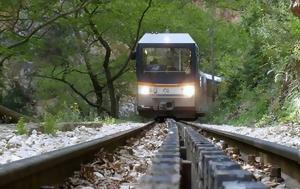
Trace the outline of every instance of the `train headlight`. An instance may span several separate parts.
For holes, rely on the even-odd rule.
[[[195,87],[193,86],[188,85],[190,86],[184,86],[183,89],[183,94],[185,97],[189,97],[189,98],[195,95]]]
[[[151,87],[147,86],[142,85],[143,86],[139,85],[141,86],[138,86],[138,94],[145,95],[149,95],[150,93],[150,88]]]

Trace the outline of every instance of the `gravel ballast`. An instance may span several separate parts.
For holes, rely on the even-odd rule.
[[[298,125],[280,125],[261,128],[245,127],[241,127],[225,125],[200,124],[198,124],[208,127],[212,128],[226,131],[236,133],[247,136],[257,138],[268,141],[291,147],[300,150],[300,126]]]
[[[77,126],[74,130],[65,132],[57,131],[55,135],[46,134],[33,130],[30,136],[23,135],[19,135],[15,134],[15,130],[13,125],[0,125],[0,165],[26,158],[38,155],[55,150],[80,143],[99,138],[116,133],[134,128],[143,125],[143,123],[129,123],[111,124],[105,124],[98,128],[90,128],[83,126]]]

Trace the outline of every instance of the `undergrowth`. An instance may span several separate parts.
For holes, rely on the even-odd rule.
[[[206,117],[205,122],[217,124],[227,124],[240,126],[261,127],[280,124],[285,123],[289,123],[300,124],[300,97],[292,99],[288,98],[284,98],[284,102],[282,105],[278,102],[274,100],[276,102],[271,102],[272,99],[266,96],[260,95],[260,98],[256,98],[243,97],[243,100],[237,101],[232,100],[224,101],[221,103],[219,102],[211,111]]]
[[[145,122],[150,120],[137,115],[132,115],[128,117],[114,118],[109,116],[105,116],[105,117],[97,121],[107,124],[115,124],[129,122]]]
[[[25,120],[22,116],[18,121],[16,125],[16,128],[17,134],[21,135],[26,134],[27,136],[28,132],[28,131],[26,127],[26,125]]]
[[[42,124],[42,128],[44,133],[49,134],[53,134],[51,135],[55,134],[58,129],[57,126],[57,118],[54,116],[50,114],[46,114],[44,117],[44,120]]]
[[[71,105],[67,105],[66,102],[64,102],[63,109],[57,113],[55,117],[56,117],[58,122],[79,122],[84,121],[83,116],[82,118],[78,103],[74,103]]]

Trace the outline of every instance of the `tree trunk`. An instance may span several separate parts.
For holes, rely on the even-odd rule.
[[[97,110],[97,114],[98,116],[102,116],[103,115],[103,111],[102,104],[103,100],[102,89],[95,89],[96,98]]]
[[[85,64],[90,77],[96,96],[97,112],[98,116],[102,116],[101,115],[103,112],[102,104],[103,100],[102,90],[103,88],[99,83],[99,82],[96,75],[93,74],[92,69],[90,63],[85,59],[87,58],[84,54]]]
[[[117,102],[116,107],[117,108],[116,110],[118,113],[118,117],[119,115],[120,101],[121,98],[119,94],[118,96],[116,93],[116,104]]]
[[[109,68],[109,64],[111,52],[111,50],[108,43],[101,37],[104,40],[100,43],[102,43],[106,50],[105,60],[104,61],[103,66],[105,73],[107,82],[107,86],[109,94],[110,100],[110,104],[111,116],[118,118],[118,109],[117,105],[118,105],[115,92],[114,84],[112,79],[111,72]]]
[[[89,62],[85,53],[84,54],[84,58],[86,67],[89,74],[90,79],[92,83],[96,96],[97,112],[98,116],[101,116],[103,113],[102,102],[103,104],[103,96],[102,92],[103,88],[100,84],[96,75],[93,74],[91,66]]]
[[[118,107],[117,107],[118,105],[115,93],[114,85],[112,80],[111,75],[109,68],[105,68],[105,72],[107,80],[107,85],[109,93],[110,98],[111,110],[111,115],[116,118],[118,118]]]
[[[149,0],[147,6],[143,12],[138,22],[138,25],[134,42],[135,43],[131,46],[129,55],[127,59],[121,68],[117,73],[116,75],[112,76],[111,71],[109,67],[111,53],[111,49],[109,43],[102,37],[102,33],[100,33],[95,25],[92,20],[92,15],[86,8],[84,9],[86,13],[90,14],[89,23],[90,26],[93,32],[97,38],[98,40],[105,49],[105,58],[103,64],[103,66],[105,73],[110,100],[110,102],[111,108],[110,106],[112,116],[117,118],[118,117],[119,109],[119,104],[118,99],[115,92],[114,85],[114,81],[118,78],[123,74],[124,74],[127,67],[130,61],[130,56],[134,51],[139,38],[141,28],[143,20],[146,14],[150,8],[152,4],[152,0]]]
[[[17,112],[16,112],[1,105],[0,106],[0,120],[1,120],[6,123],[14,123],[18,122],[18,120],[22,117],[26,118],[24,119],[28,121],[30,120],[30,118]]]
[[[118,118],[118,106],[117,108],[118,103],[117,103],[115,91],[114,86],[114,81],[109,67],[111,52],[112,51],[110,46],[109,44],[102,36],[99,32],[92,20],[90,17],[89,23],[91,28],[93,32],[96,36],[98,40],[105,49],[105,56],[102,67],[103,66],[106,78],[107,86],[109,94],[110,102],[110,108],[111,116],[117,118]]]
[[[102,91],[103,93],[103,88],[100,83],[97,77],[98,76],[93,73],[92,67],[89,61],[87,53],[83,44],[83,40],[77,28],[74,28],[74,31],[77,38],[79,42],[79,46],[82,51],[82,54],[87,71],[93,86],[96,96],[96,102],[97,108],[96,106],[98,116],[101,116],[103,113],[103,109],[102,105],[103,101],[103,96]]]

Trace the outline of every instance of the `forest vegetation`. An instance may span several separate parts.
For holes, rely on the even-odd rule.
[[[0,104],[35,119],[42,120],[52,115],[63,121],[93,120],[97,117],[102,118],[106,116],[119,118],[119,106],[122,101],[135,96],[135,64],[130,58],[140,37],[147,32],[181,32],[190,34],[200,47],[201,55],[200,70],[220,76],[224,79],[220,87],[216,105],[210,114],[206,117],[207,121],[218,123],[245,124],[254,124],[261,126],[277,122],[293,122],[300,123],[300,19],[290,9],[290,1],[270,0],[253,1],[239,0],[199,1],[183,0],[65,0],[56,1],[34,0],[14,0],[0,2]]]

